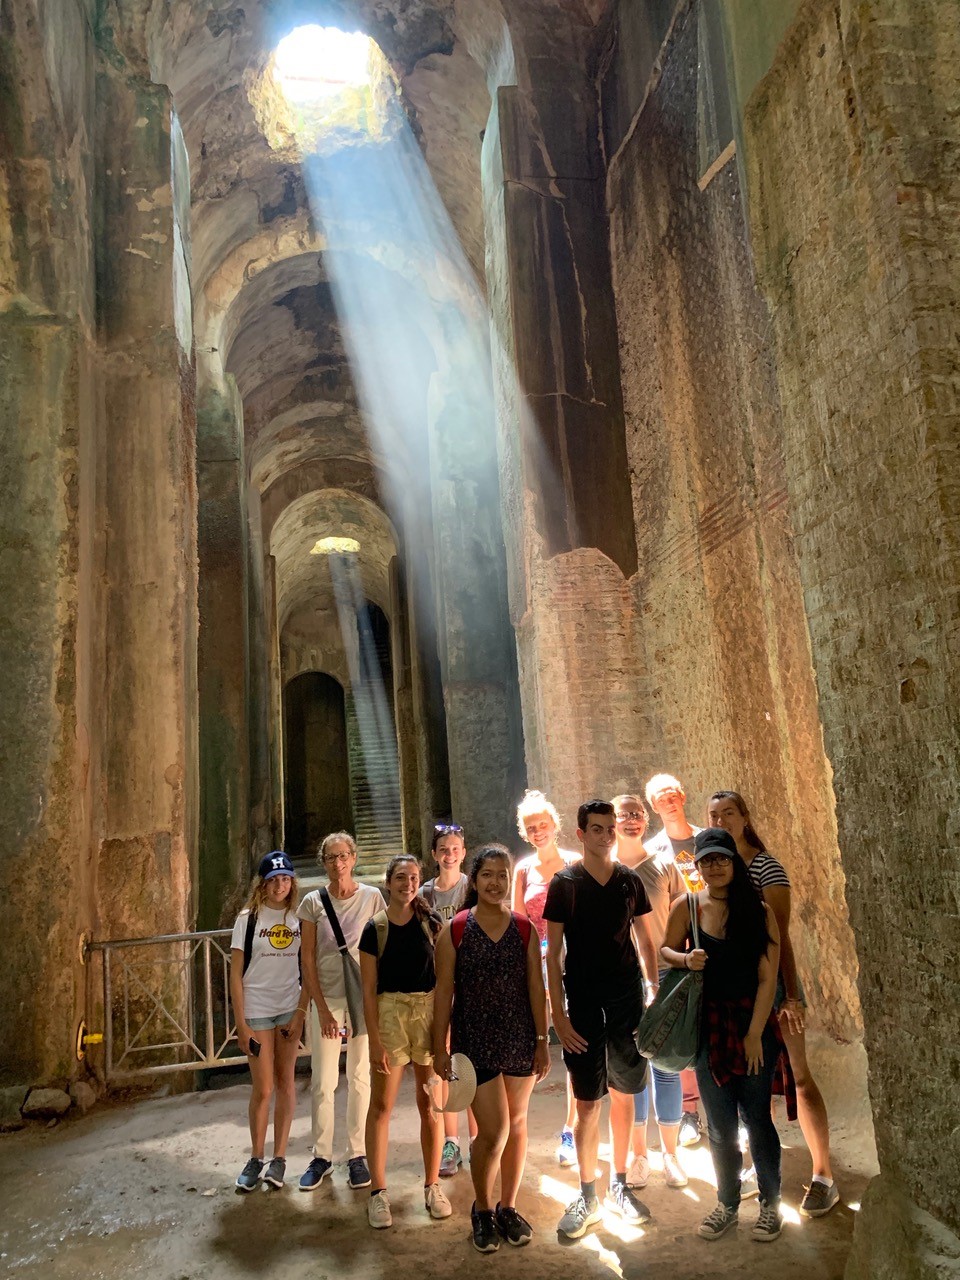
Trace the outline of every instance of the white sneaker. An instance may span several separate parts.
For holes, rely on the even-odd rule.
[[[439,1183],[433,1183],[425,1188],[425,1206],[432,1218],[437,1219],[444,1219],[452,1215],[452,1206],[440,1187]]]
[[[666,1184],[669,1188],[681,1188],[688,1185],[688,1178],[677,1156],[669,1154],[663,1154],[663,1166]]]
[[[645,1188],[649,1180],[650,1170],[649,1159],[645,1156],[636,1156],[628,1171],[626,1181],[629,1188]]]
[[[368,1221],[371,1227],[378,1229],[388,1228],[392,1226],[392,1216],[389,1201],[385,1191],[380,1191],[375,1195],[369,1197],[368,1208]]]

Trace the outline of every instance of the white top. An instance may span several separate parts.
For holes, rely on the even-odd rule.
[[[316,924],[316,959],[319,981],[324,998],[329,1005],[342,1004],[346,998],[341,957],[321,899],[319,889],[305,895],[298,909],[299,918]],[[364,925],[384,908],[384,898],[377,887],[361,883],[350,898],[340,899],[330,893],[331,902],[350,954],[358,961],[358,945]]]
[[[250,963],[243,978],[244,1010],[246,1018],[266,1018],[292,1012],[298,1007],[300,993],[299,958],[301,929],[296,916],[291,912],[265,907],[258,914],[254,935]],[[242,952],[244,948],[249,911],[243,910],[236,920],[230,946]]]

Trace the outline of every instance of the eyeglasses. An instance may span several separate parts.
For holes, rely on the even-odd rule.
[[[343,862],[348,862],[354,855],[351,853],[341,853],[337,854],[332,854],[324,855],[322,861],[326,864],[338,863]]]
[[[733,861],[732,855],[724,853],[710,853],[697,860],[696,866],[708,866],[725,864]]]
[[[647,814],[643,811],[638,811],[633,810],[617,812],[616,821],[621,822],[629,820],[636,820],[647,821]]]
[[[463,836],[464,830],[462,826],[455,824],[435,824],[433,832],[437,835],[456,835]]]

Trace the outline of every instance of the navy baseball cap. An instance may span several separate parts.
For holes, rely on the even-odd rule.
[[[719,853],[734,858],[738,856],[738,850],[735,840],[726,830],[715,827],[710,827],[702,830],[695,835],[694,842],[694,860],[698,861],[709,853]]]
[[[259,865],[258,874],[263,881],[267,881],[277,876],[284,875],[292,877],[296,874],[292,863],[288,856],[282,851],[273,851],[264,856]]]

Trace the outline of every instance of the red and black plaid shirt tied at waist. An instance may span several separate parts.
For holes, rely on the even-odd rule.
[[[707,1059],[711,1074],[718,1086],[724,1087],[734,1076],[748,1075],[742,1028],[748,1026],[753,1013],[754,1001],[750,996],[736,1001],[705,1001],[703,1030],[707,1049]],[[788,1119],[792,1121],[797,1118],[796,1086],[778,1019],[772,1011],[767,1025],[771,1028],[776,1040],[777,1061],[774,1070],[772,1092],[784,1097]]]

